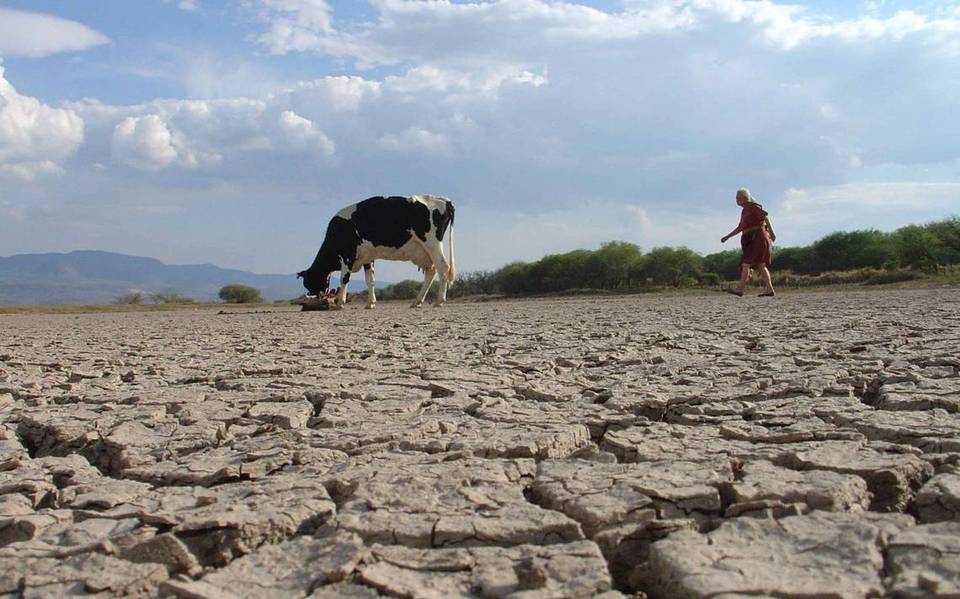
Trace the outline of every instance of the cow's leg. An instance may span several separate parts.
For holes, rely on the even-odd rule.
[[[426,296],[433,281],[436,271],[435,267],[431,266],[424,270],[424,281],[415,301],[411,306],[413,308],[417,308],[421,307]]]
[[[336,296],[335,303],[341,306],[345,306],[346,303],[347,289],[351,273],[349,268],[345,268],[341,270],[340,287]]]
[[[446,295],[448,284],[448,263],[439,244],[434,247],[424,246],[430,255],[433,262],[434,268],[438,273],[439,277],[439,285],[436,297],[434,303],[434,307],[442,307],[446,301]]]
[[[367,309],[374,309],[376,302],[374,282],[374,271],[373,262],[363,265],[365,278],[368,291]]]

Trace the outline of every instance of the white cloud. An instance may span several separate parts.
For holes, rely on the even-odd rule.
[[[200,0],[162,0],[166,4],[176,4],[178,9],[187,12],[197,12],[201,10],[200,4]]]
[[[458,58],[480,55],[503,55],[505,51],[560,46],[571,42],[602,41],[633,38],[644,34],[689,28],[693,23],[690,8],[661,1],[619,13],[610,13],[578,3],[541,0],[497,0],[486,2],[453,3],[448,1],[424,2],[417,0],[379,0],[373,4],[379,13],[377,21],[346,30],[335,27],[332,8],[325,0],[260,0],[268,29],[257,41],[273,53],[313,52],[354,59],[362,66],[389,64],[413,60],[435,60],[439,57]]]
[[[646,209],[641,206],[633,204],[627,204],[624,208],[629,215],[637,222],[641,235],[648,238],[654,232],[654,225]]]
[[[448,154],[450,150],[450,140],[445,134],[439,133],[420,127],[411,127],[398,134],[389,133],[382,136],[378,141],[378,145],[385,149],[398,152],[412,152],[423,151],[434,154]]]
[[[20,56],[41,57],[68,51],[78,51],[108,43],[109,39],[100,33],[80,23],[45,14],[0,8],[0,56]]]
[[[880,213],[898,211],[943,210],[956,209],[960,204],[960,182],[946,182],[900,181],[900,182],[854,183],[805,189],[788,189],[784,192],[781,206],[784,215],[792,224],[801,225],[817,224],[830,225],[854,219],[868,220],[867,215],[875,217]]]
[[[71,155],[84,139],[84,122],[74,110],[50,107],[31,97],[20,95],[4,76],[4,69],[0,64],[0,171],[7,175],[29,180],[44,174],[62,173],[59,162]]]
[[[159,170],[172,164],[180,159],[180,153],[174,145],[174,137],[167,125],[158,115],[149,115],[142,117],[125,117],[114,129],[112,143],[114,157],[119,161],[132,167],[148,170]]]
[[[316,129],[313,122],[290,111],[283,111],[279,117],[279,127],[289,144],[296,149],[300,149],[310,152],[317,152],[326,157],[333,156],[335,149],[335,144],[323,132]]]
[[[45,161],[23,162],[8,164],[0,164],[0,174],[11,176],[27,181],[31,181],[40,176],[47,175],[62,175],[65,171],[60,165],[52,161],[46,160]]]
[[[479,69],[464,70],[444,68],[426,64],[408,70],[403,76],[389,76],[384,80],[383,87],[385,92],[409,95],[434,92],[444,99],[473,98],[480,96],[488,97],[495,96],[499,89],[506,84],[516,84],[537,87],[547,84],[547,78],[514,65],[500,65]]]
[[[502,89],[535,88],[546,84],[545,77],[511,66],[490,67],[472,72],[424,65],[397,76],[387,76],[381,81],[355,76],[331,76],[282,88],[260,99],[240,97],[204,100],[158,100],[130,106],[112,106],[89,100],[67,104],[90,124],[90,162],[104,163],[109,154],[117,162],[143,170],[158,170],[174,166],[190,167],[220,164],[227,168],[242,163],[244,153],[269,152],[286,160],[292,155],[331,158],[338,152],[337,135],[344,136],[346,146],[354,149],[353,158],[357,165],[372,159],[371,147],[399,156],[409,149],[439,157],[448,157],[482,134],[482,127],[468,113],[498,103]]]
[[[814,12],[799,4],[779,3],[769,0],[625,0],[622,12],[608,12],[576,2],[539,0],[497,0],[457,3],[447,1],[379,0],[373,3],[378,13],[377,20],[347,28],[335,26],[332,7],[324,0],[260,0],[268,29],[257,41],[273,53],[312,52],[355,60],[360,67],[408,62],[443,61],[453,64],[482,60],[527,60],[549,49],[557,49],[569,44],[601,44],[662,34],[706,29],[713,19],[755,25],[767,41],[787,51],[812,40],[833,38],[853,42],[887,38],[895,40],[926,32],[937,44],[948,48],[958,45],[955,38],[960,29],[960,12],[929,15],[913,10],[901,10],[887,17],[876,16],[876,9],[856,18],[840,19]]]
[[[848,19],[837,19],[824,15],[814,14],[803,6],[795,4],[780,4],[767,0],[690,0],[690,7],[704,15],[714,14],[732,22],[748,21],[758,26],[769,41],[788,50],[815,39],[835,38],[851,42],[875,40],[883,38],[898,40],[917,33],[929,33],[935,35],[960,33],[960,20],[957,16],[933,17],[910,10],[901,10],[886,18],[869,15]],[[873,11],[880,7],[874,6]]]
[[[367,80],[358,76],[329,76],[321,79],[300,82],[294,87],[274,94],[275,97],[285,96],[294,97],[299,101],[312,103],[319,106],[330,112],[352,112],[357,111],[365,100],[379,96],[382,85],[380,82]]]
[[[91,101],[84,101],[70,104],[89,124],[88,160],[92,163],[103,163],[108,155],[118,162],[141,170],[154,171],[172,167],[209,169],[220,166],[230,169],[242,169],[248,157],[258,155],[266,157],[268,166],[270,156],[284,157],[275,164],[283,164],[292,156],[331,158],[335,152],[335,141],[311,119],[289,108],[290,100],[286,95],[279,95],[269,100],[238,98],[215,100],[157,100],[142,104],[126,106],[110,106]]]
[[[322,49],[335,54],[342,52],[342,48],[352,45],[349,35],[342,35],[334,30],[332,22],[332,10],[325,0],[259,0],[264,8],[264,18],[269,24],[269,29],[258,38],[258,42],[274,54],[282,54]]]

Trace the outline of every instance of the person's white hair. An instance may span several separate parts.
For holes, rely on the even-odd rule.
[[[737,190],[737,196],[743,196],[748,202],[753,203],[755,202],[755,198],[752,195],[749,189],[744,187]]]

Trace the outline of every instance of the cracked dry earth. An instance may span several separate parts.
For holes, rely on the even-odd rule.
[[[0,594],[28,597],[85,595],[135,597],[625,597],[957,597],[960,583],[960,290],[784,294],[774,300],[720,296],[653,296],[452,304],[440,312],[382,304],[373,312],[352,305],[340,312],[218,313],[214,310],[174,313],[0,316]]]

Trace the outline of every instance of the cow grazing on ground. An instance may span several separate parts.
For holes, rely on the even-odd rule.
[[[407,197],[372,197],[341,209],[328,224],[325,238],[312,265],[298,274],[310,296],[325,293],[329,288],[331,272],[340,270],[340,287],[335,302],[340,305],[345,304],[347,286],[351,275],[364,266],[368,295],[367,308],[373,308],[376,302],[373,264],[376,259],[411,261],[424,272],[424,282],[412,307],[420,307],[436,274],[441,277],[435,305],[440,307],[445,303],[447,287],[455,278],[453,238],[454,207],[451,201],[441,196],[415,195]],[[443,240],[449,229],[450,262],[443,253]]]

